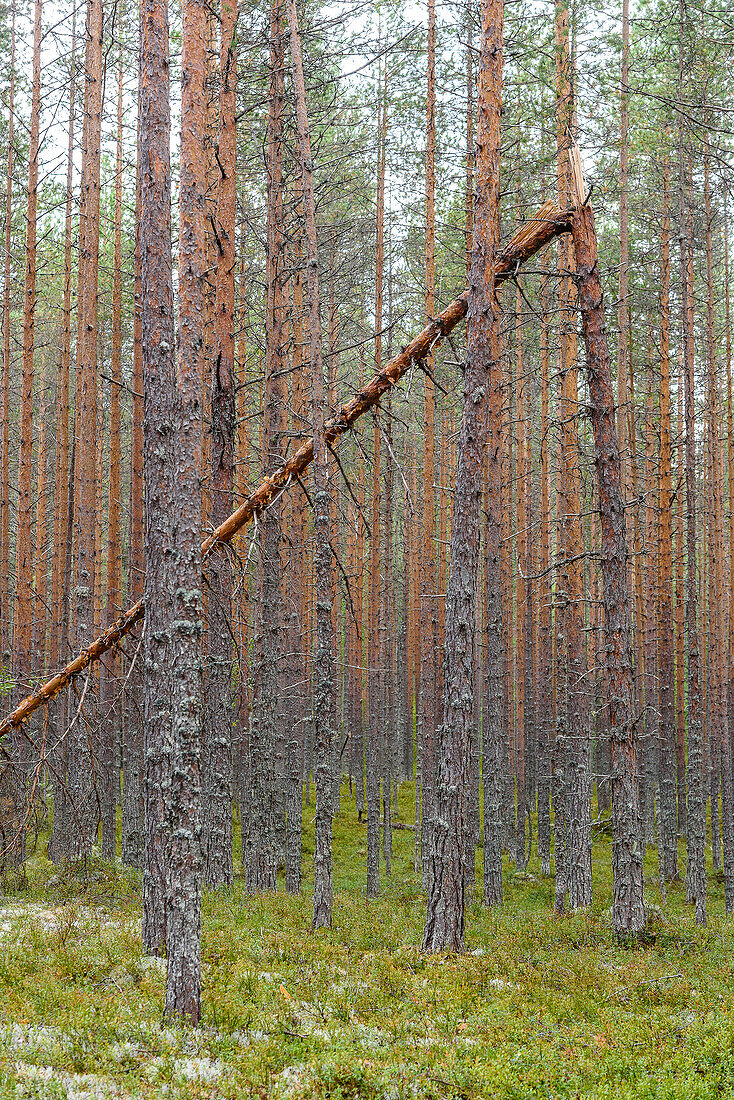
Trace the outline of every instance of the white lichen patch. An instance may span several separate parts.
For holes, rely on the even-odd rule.
[[[190,1081],[197,1081],[203,1083],[212,1083],[220,1077],[223,1071],[223,1064],[218,1060],[202,1056],[175,1060],[175,1073]]]
[[[39,1096],[39,1086],[46,1084],[55,1086],[52,1094],[57,1096],[60,1087],[68,1100],[123,1100],[130,1095],[119,1085],[107,1077],[90,1074],[71,1074],[53,1067],[44,1065],[35,1065],[19,1062],[14,1065],[14,1070],[19,1079],[20,1088],[16,1091],[22,1097],[25,1093],[23,1086],[24,1082],[32,1086],[32,1095]]]

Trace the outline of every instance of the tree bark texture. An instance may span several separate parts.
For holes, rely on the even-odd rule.
[[[638,935],[645,926],[645,917],[635,714],[634,678],[627,570],[627,549],[619,447],[614,422],[614,403],[593,214],[590,206],[580,205],[574,214],[573,227],[579,305],[584,336],[601,519],[603,597],[605,620],[605,662],[608,680],[608,716],[612,747],[612,811],[613,927],[620,938]]]
[[[497,330],[499,307],[496,298],[496,253],[499,235],[499,187],[504,7],[503,0],[483,0],[478,82],[478,106],[476,185],[464,398],[455,483],[449,577],[446,596],[443,715],[439,736],[434,833],[430,857],[429,891],[422,949],[432,952],[464,949],[466,833],[470,743],[474,704],[476,595],[480,537],[479,522],[490,396],[497,369]],[[498,449],[496,434],[490,442]],[[497,875],[493,864],[489,877]]]

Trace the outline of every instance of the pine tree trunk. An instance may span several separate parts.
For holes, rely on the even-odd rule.
[[[304,200],[310,353],[312,373],[312,407],[314,450],[314,523],[315,531],[316,641],[314,702],[316,807],[314,853],[315,872],[313,928],[330,927],[333,894],[332,873],[332,817],[333,809],[331,768],[333,731],[330,727],[331,708],[330,702],[333,692],[333,641],[332,610],[334,599],[330,538],[331,530],[331,472],[324,429],[326,400],[322,354],[322,339],[319,305],[318,247],[312,158],[302,55],[295,0],[287,0],[287,7],[296,109],[301,177]]]
[[[179,212],[179,309],[177,403],[173,453],[175,486],[173,499],[177,522],[173,547],[177,575],[174,589],[165,596],[171,601],[168,628],[171,639],[171,662],[175,672],[171,702],[172,748],[169,818],[169,878],[166,905],[168,967],[165,1006],[165,1016],[183,1017],[196,1026],[200,1017],[201,983],[201,941],[200,888],[202,867],[201,800],[202,728],[202,567],[201,540],[203,446],[202,411],[208,259],[206,253],[205,212],[206,45],[207,7],[204,0],[186,0],[183,8],[181,129]]]
[[[658,574],[658,629],[657,658],[659,674],[659,687],[658,694],[660,751],[669,753],[676,740],[674,708],[674,645],[672,591],[673,585],[671,509],[671,487],[672,475],[671,452],[670,361],[669,345],[670,341],[670,222],[669,167],[666,161],[663,178],[663,214],[661,244],[660,303],[660,371],[659,392],[660,426],[658,514],[659,567]]]
[[[710,463],[709,468],[710,485],[713,507],[710,512],[711,541],[713,573],[713,605],[710,612],[712,721],[709,726],[711,742],[717,746],[721,772],[722,812],[722,834],[725,907],[727,913],[734,911],[734,828],[732,798],[732,755],[727,706],[728,700],[726,665],[727,650],[726,637],[726,586],[724,556],[724,480],[720,438],[721,426],[720,394],[716,368],[712,222],[709,149],[707,143],[704,157],[707,287],[707,393],[706,406],[708,423]]]
[[[142,597],[144,589],[144,490],[143,387],[142,308],[142,260],[140,231],[142,207],[142,182],[140,140],[136,170],[136,222],[135,231],[132,390],[129,547],[127,588],[130,600],[136,604]],[[133,665],[126,670],[125,711],[122,745],[122,773],[123,777],[121,858],[126,865],[142,868],[144,863],[144,781],[145,751],[143,731],[143,663],[142,641],[138,641],[132,656]],[[138,128],[140,134],[141,119],[139,113]]]
[[[82,184],[83,192],[78,297],[77,383],[75,405],[76,456],[74,517],[76,535],[74,560],[73,621],[74,650],[82,650],[93,630],[96,562],[97,439],[98,281],[99,259],[102,86],[102,0],[88,0],[87,6]],[[98,814],[95,788],[97,768],[90,746],[98,742],[96,677],[90,676],[84,709],[69,736],[68,755],[68,778],[70,802],[73,807],[72,856],[87,856],[96,838]]]
[[[443,720],[440,728],[434,835],[430,858],[429,889],[423,947],[427,952],[464,949],[466,830],[470,737],[474,704],[476,595],[479,552],[479,526],[483,471],[491,394],[498,367],[498,308],[495,292],[495,261],[499,235],[499,173],[503,46],[503,0],[483,0],[478,96],[477,175],[464,398],[454,496],[449,578],[446,597],[446,632],[444,666]]]
[[[141,11],[140,151],[140,198],[141,322],[144,399],[145,586],[146,621],[143,651],[145,755],[145,852],[143,886],[143,948],[150,954],[163,955],[167,940],[167,893],[169,856],[169,817],[173,738],[171,703],[174,693],[173,606],[178,578],[177,563],[167,549],[175,545],[178,520],[170,503],[177,498],[174,437],[177,426],[176,367],[174,352],[173,300],[170,204],[170,107],[168,10],[165,0],[158,0]]]
[[[424,890],[431,890],[430,871],[434,824],[434,804],[437,778],[436,731],[438,716],[435,712],[437,644],[436,603],[435,597],[436,571],[434,539],[435,513],[434,499],[435,461],[434,441],[435,387],[431,377],[424,373],[423,542],[422,557],[420,730],[422,806],[420,841]],[[435,0],[428,0],[425,196],[425,308],[428,321],[435,315],[435,146],[436,106],[435,83],[436,45],[436,17]],[[433,356],[429,355],[426,360],[428,371],[433,374]]]
[[[683,354],[685,434],[686,532],[686,623],[688,643],[687,778],[687,858],[686,885],[688,901],[696,905],[696,922],[702,925],[706,922],[705,844],[706,840],[703,735],[701,709],[700,661],[697,619],[698,589],[696,559],[697,525],[694,396],[693,299],[693,260],[692,221],[687,197],[688,181],[683,152],[682,123],[679,138],[679,154],[681,181],[680,208],[681,234],[681,299]],[[677,839],[671,818],[675,808],[674,776],[670,774],[666,761],[661,771],[661,828],[664,832],[667,851],[665,862],[666,878],[673,877],[677,870]]]
[[[33,396],[37,262],[36,252],[41,88],[42,2],[35,0],[32,93],[28,159],[28,197],[26,219],[26,248],[20,417],[20,439],[18,453],[18,479],[15,577],[16,581],[12,661],[11,671],[18,700],[25,693],[32,670],[32,646],[34,559],[33,532],[34,507],[33,460]],[[0,824],[2,831],[0,864],[19,867],[25,857],[27,744],[20,729],[10,747],[11,761],[3,776],[6,804]]]
[[[9,577],[10,547],[10,497],[9,470],[10,462],[9,439],[10,413],[11,329],[11,285],[13,186],[14,169],[16,18],[15,2],[12,0],[10,39],[6,179],[5,244],[2,320],[3,355],[2,364],[2,392],[0,398],[0,538],[0,576]],[[11,591],[9,585],[1,584],[0,589],[0,662],[4,667],[10,660],[11,610]],[[73,84],[73,66],[72,62],[72,88]]]
[[[276,766],[280,717],[278,702],[280,694],[281,612],[280,588],[281,572],[281,505],[277,503],[264,514],[261,530],[261,589],[258,610],[257,655],[253,686],[253,707],[249,738],[250,816],[246,857],[246,877],[251,891],[275,891],[278,862]],[[268,182],[267,315],[266,324],[267,344],[263,431],[263,474],[269,474],[280,466],[284,449],[285,403],[282,377],[284,340],[283,275],[284,249],[283,224],[282,138],[284,81],[284,56],[281,7],[278,0],[273,1],[270,16],[270,76],[268,134]]]
[[[67,641],[64,620],[68,612],[68,600],[64,600],[67,565],[67,542],[69,535],[69,419],[70,397],[72,258],[72,216],[76,98],[76,14],[74,10],[72,17],[65,215],[64,244],[64,281],[60,349],[57,377],[56,449],[54,486],[53,541],[51,572],[51,630],[50,663],[55,670],[67,655]],[[66,778],[65,774],[66,748],[65,743],[52,753],[51,783],[54,802],[53,830],[49,845],[49,858],[55,860],[59,851],[59,838],[63,833],[63,822],[65,815]],[[53,722],[58,731],[66,727],[63,699],[55,709]]]
[[[118,72],[117,130],[114,224],[111,373],[109,447],[109,478],[105,628],[109,628],[117,619],[122,609],[121,546],[121,428],[122,350],[121,313],[122,279],[122,210],[123,60],[121,51]],[[101,667],[102,734],[102,782],[101,786],[102,858],[115,859],[115,831],[120,769],[118,755],[120,716],[118,696],[120,681],[120,657],[114,651]]]
[[[232,510],[236,414],[235,401],[235,326],[236,110],[237,48],[235,37],[237,10],[234,0],[221,0],[221,43],[219,73],[219,125],[217,159],[219,173],[216,218],[216,265],[215,334],[211,381],[211,453],[210,504],[211,523],[217,527]],[[232,574],[228,556],[222,550],[211,557],[207,611],[207,644],[205,662],[205,704],[204,751],[202,766],[202,816],[205,882],[210,886],[233,882],[232,787],[232,690],[233,650],[231,630]]]
[[[590,396],[590,411],[595,445],[602,539],[602,566],[605,637],[609,698],[609,723],[612,742],[612,814],[613,926],[619,938],[639,935],[645,924],[640,811],[635,728],[635,705],[627,565],[627,549],[619,447],[614,425],[614,406],[593,215],[589,206],[579,206],[573,218],[573,236]]]

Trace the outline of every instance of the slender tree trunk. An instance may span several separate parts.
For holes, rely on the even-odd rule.
[[[132,390],[129,547],[127,588],[130,600],[136,603],[143,597],[144,587],[144,425],[142,321],[142,259],[140,229],[142,217],[142,197],[141,142],[139,138],[136,171],[136,222],[135,231]],[[123,775],[121,856],[124,863],[139,868],[144,865],[144,773],[146,752],[144,743],[143,644],[141,639],[133,655],[134,666],[128,668],[122,746],[122,771]],[[139,109],[138,132],[141,133],[141,114]]]
[[[528,801],[526,758],[529,729],[526,714],[526,658],[525,614],[528,595],[527,574],[527,512],[529,471],[526,462],[526,388],[523,369],[522,328],[522,294],[518,283],[516,290],[515,311],[515,438],[516,467],[515,471],[516,491],[516,563],[515,672],[516,718],[515,763],[517,799],[516,824],[515,864],[518,870],[523,870],[526,863],[526,812]]]
[[[115,182],[111,372],[109,448],[109,481],[105,628],[109,628],[117,619],[122,609],[121,506],[121,421],[122,345],[121,314],[122,277],[123,67],[123,59],[121,50],[118,72],[116,175]],[[118,694],[120,679],[120,657],[113,652],[101,671],[102,688],[101,692],[103,729],[102,736],[102,856],[107,859],[115,858],[115,820],[119,789],[119,769],[118,752],[120,716]]]
[[[539,604],[540,680],[538,688],[536,714],[538,726],[538,850],[541,861],[541,873],[550,876],[550,856],[551,824],[550,820],[551,760],[553,733],[552,669],[552,608],[551,553],[550,470],[549,453],[550,425],[550,394],[549,377],[550,371],[548,305],[547,291],[543,288],[541,299],[541,403],[540,434],[541,493],[540,506],[540,583],[538,597]]]
[[[666,161],[663,178],[663,212],[661,246],[660,298],[660,381],[659,385],[660,429],[658,514],[659,568],[658,648],[657,657],[659,672],[659,725],[660,754],[668,756],[675,751],[676,733],[674,722],[674,685],[673,648],[674,644],[672,594],[673,583],[671,510],[672,494],[670,379],[670,305],[669,298],[670,276],[670,222],[669,167]]]
[[[41,93],[42,0],[35,0],[32,93],[28,162],[28,198],[26,218],[26,248],[20,417],[20,440],[18,454],[18,480],[16,558],[15,568],[16,580],[12,664],[12,674],[18,699],[25,693],[32,670],[32,646],[34,558],[33,535],[34,503],[33,464],[33,396],[37,262],[36,241]],[[3,813],[0,864],[20,865],[25,857],[26,791],[25,777],[26,741],[19,730],[11,749],[11,766],[5,777],[10,786],[6,794],[8,809]],[[6,584],[7,572],[2,583]]]
[[[683,148],[682,122],[679,139],[681,254],[680,258],[685,427],[686,540],[686,628],[688,640],[687,783],[687,860],[686,883],[688,901],[696,905],[696,922],[702,924],[706,922],[705,842],[705,800],[703,762],[703,733],[701,716],[700,661],[697,619],[698,586],[696,560],[697,523],[696,512],[696,474],[694,396],[693,319],[693,255],[692,222],[687,195],[688,180]],[[677,832],[671,836],[675,789],[669,790],[674,779],[664,767],[661,778],[661,822],[666,844],[665,870],[667,878],[674,877],[677,871]],[[679,80],[682,80],[682,57]]]
[[[4,239],[5,246],[2,321],[3,356],[2,365],[2,392],[0,398],[0,414],[2,418],[0,425],[0,577],[9,578],[10,546],[10,497],[9,474],[10,455],[9,448],[11,345],[11,305],[12,235],[15,111],[16,8],[13,0],[11,7],[8,108],[5,232]],[[11,591],[9,585],[3,583],[0,587],[0,664],[4,666],[10,661],[11,614]],[[72,61],[72,88],[73,84],[73,65]]]
[[[51,570],[51,629],[50,664],[56,670],[67,653],[67,641],[64,621],[68,611],[68,602],[65,598],[65,579],[67,571],[67,542],[69,535],[69,423],[71,342],[72,238],[73,165],[76,104],[76,10],[72,15],[66,188],[64,244],[64,282],[60,349],[57,377],[56,454],[54,485],[53,542]],[[65,743],[52,753],[53,770],[51,776],[54,804],[53,832],[49,845],[49,857],[55,860],[59,852],[59,839],[62,834],[65,815],[66,779],[65,773],[66,749]],[[56,729],[60,731],[66,727],[64,706],[62,700],[56,710]]]
[[[33,600],[31,668],[33,675],[45,677],[47,666],[46,644],[48,631],[47,610],[47,547],[48,539],[47,516],[47,466],[48,462],[46,436],[46,378],[45,355],[42,351],[38,392],[37,469],[35,503],[36,508],[34,542],[35,546],[35,560],[33,586]]]

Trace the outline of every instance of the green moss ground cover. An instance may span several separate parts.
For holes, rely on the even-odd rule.
[[[425,958],[419,951],[425,903],[412,868],[412,831],[396,829],[393,874],[376,902],[364,897],[366,831],[356,818],[344,789],[343,809],[335,823],[336,889],[332,929],[310,932],[309,864],[312,853],[313,806],[305,808],[304,896],[247,897],[240,877],[232,888],[205,893],[203,901],[203,1027],[196,1031],[162,1025],[165,969],[140,953],[140,876],[102,864],[62,876],[38,853],[29,861],[27,886],[0,899],[0,1100],[22,1097],[89,1099],[109,1097],[224,1098],[475,1098],[709,1098],[734,1097],[733,927],[723,914],[723,884],[710,874],[710,926],[697,930],[682,885],[672,885],[662,906],[654,854],[646,864],[647,897],[653,911],[646,944],[630,948],[616,945],[607,912],[611,901],[610,840],[604,833],[594,839],[594,911],[558,919],[552,914],[553,880],[542,878],[535,857],[523,875],[507,869],[505,905],[493,912],[472,901],[467,918],[469,948],[466,956]],[[401,820],[410,821],[413,792],[407,784],[401,790]]]

